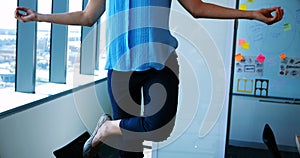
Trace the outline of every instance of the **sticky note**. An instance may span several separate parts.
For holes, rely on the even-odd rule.
[[[239,10],[247,10],[248,7],[247,4],[240,4],[239,8],[241,9]]]
[[[238,41],[238,45],[241,46],[245,43],[246,43],[246,39],[239,39]]]
[[[254,3],[254,0],[247,0],[247,3]]]
[[[282,53],[280,55],[280,59],[282,60],[286,59],[286,54]]]
[[[289,31],[293,28],[292,27],[290,23],[287,23],[283,24],[283,27],[284,31]]]
[[[250,47],[250,43],[248,42],[246,42],[242,44],[242,49],[244,49],[248,50]]]
[[[257,61],[261,64],[264,62],[266,57],[262,54],[259,54],[256,58]]]
[[[240,53],[239,53],[235,55],[235,60],[238,62],[242,61],[243,59],[244,61],[244,58],[242,54]]]

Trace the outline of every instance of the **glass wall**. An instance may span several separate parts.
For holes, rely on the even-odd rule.
[[[6,5],[0,5],[0,59],[0,89],[14,89],[15,81],[15,75],[16,53],[16,21],[14,17],[14,11],[17,6],[17,0],[0,0],[0,3]]]
[[[97,43],[98,47],[97,51],[99,59],[100,60],[95,62],[98,64],[96,68],[99,71],[94,74],[97,75],[101,77],[106,76],[107,71],[104,70],[105,65],[106,61],[106,19],[107,16],[105,11],[104,13],[100,19],[98,23],[98,39]]]
[[[37,56],[36,61],[37,59],[36,70],[36,84],[37,86],[43,83],[45,83],[49,82],[49,77],[50,47],[50,42],[51,24],[49,23],[37,23],[37,37],[36,52]],[[50,14],[52,9],[52,0],[41,0],[43,1],[38,1],[38,10],[37,10],[39,13]]]
[[[81,38],[81,26],[68,26],[68,41],[67,64],[67,83],[70,84],[68,83],[72,84],[73,81],[74,71],[78,71],[79,69],[80,58]],[[69,3],[69,10],[70,12],[74,11],[78,11],[82,10],[82,4],[83,4],[82,0],[70,0]]]
[[[0,28],[0,89],[9,88],[14,90],[15,80],[16,56],[16,34],[17,22],[14,16],[14,11],[18,4],[17,0],[9,0],[11,1],[0,0],[0,3],[6,5],[0,5],[0,21],[1,19]],[[51,24],[47,23],[37,23],[37,30],[36,53],[37,54],[36,61],[36,86],[49,82],[50,53],[50,47],[51,43],[50,39],[51,33]],[[68,26],[68,30],[67,63],[67,83],[72,84],[74,75],[74,71],[79,71],[80,60],[81,40],[81,26]],[[97,34],[97,43],[96,68],[95,75],[103,77],[106,76],[106,71],[103,72],[106,58],[105,41],[105,15],[102,16],[104,17],[100,19],[98,23]],[[37,12],[41,13],[50,14],[52,9],[52,0],[43,0],[38,2]],[[82,10],[83,0],[69,0],[69,11],[78,11]]]

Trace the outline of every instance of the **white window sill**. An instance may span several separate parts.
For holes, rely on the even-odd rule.
[[[33,94],[25,93],[15,92],[12,90],[1,90],[0,93],[0,101],[1,99],[0,108],[0,113],[2,113],[6,111],[11,110],[18,107],[22,105],[25,105],[37,100],[39,100],[47,97],[49,95]]]
[[[47,83],[37,86],[36,89],[35,93],[27,93],[15,92],[14,89],[6,89],[0,90],[0,115],[5,112],[18,108],[24,105],[28,105],[29,104],[54,95],[81,87],[95,82],[105,78],[106,77],[106,73],[97,76],[87,75],[80,75],[76,76],[76,82],[70,82],[70,84],[65,84]]]

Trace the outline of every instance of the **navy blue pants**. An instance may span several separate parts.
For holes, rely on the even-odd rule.
[[[161,141],[167,139],[172,131],[174,126],[178,102],[178,93],[179,79],[178,81],[179,68],[176,54],[174,53],[169,58],[165,65],[167,65],[161,70],[151,69],[144,71],[123,72],[112,70],[108,70],[108,88],[113,110],[113,119],[121,119],[120,125],[122,133],[122,142],[123,146],[120,147],[120,158],[138,158],[143,157],[143,148],[142,143],[144,140],[155,141]],[[143,95],[144,113],[141,114],[141,106],[142,93]]]

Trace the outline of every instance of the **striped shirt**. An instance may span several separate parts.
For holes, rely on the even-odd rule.
[[[177,48],[178,44],[177,40],[172,36],[169,30],[169,20],[171,0],[109,0],[107,3],[107,12],[108,16],[107,21],[107,60],[105,69],[109,70],[128,71],[143,71],[152,68],[159,70],[163,68],[166,61],[171,53]]]

